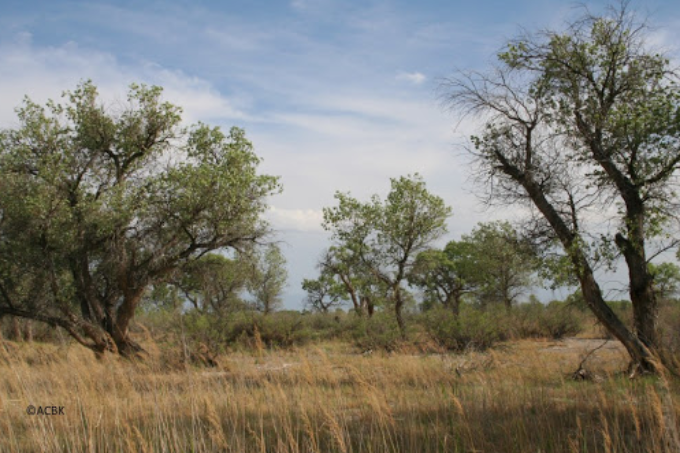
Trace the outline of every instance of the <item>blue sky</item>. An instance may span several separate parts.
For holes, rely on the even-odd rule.
[[[470,231],[479,220],[516,219],[519,213],[509,210],[486,211],[473,194],[468,162],[460,146],[477,125],[470,119],[457,125],[454,114],[443,109],[436,94],[439,81],[457,69],[486,69],[505,40],[514,37],[522,27],[530,30],[560,26],[574,11],[574,4],[550,0],[496,1],[349,1],[321,0],[253,1],[1,1],[0,6],[0,128],[15,125],[14,110],[25,94],[41,102],[75,86],[82,79],[92,79],[107,100],[122,99],[130,82],[141,82],[165,86],[165,98],[184,107],[187,122],[202,121],[228,128],[233,125],[244,127],[264,161],[261,171],[281,176],[285,193],[272,199],[269,217],[288,259],[290,277],[284,300],[287,308],[301,308],[301,278],[315,276],[314,264],[329,240],[320,227],[322,207],[332,205],[335,190],[350,191],[359,198],[387,193],[390,178],[419,171],[425,178],[431,191],[443,197],[455,212],[449,222],[450,240]],[[677,57],[680,1],[642,1],[632,5],[648,15],[655,28],[650,41]],[[588,2],[593,12],[601,11],[604,2]]]

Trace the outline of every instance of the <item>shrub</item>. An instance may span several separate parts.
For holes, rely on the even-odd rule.
[[[544,331],[547,336],[554,339],[559,339],[568,336],[573,336],[583,331],[584,327],[583,314],[579,311],[561,302],[551,302],[545,309],[543,315],[543,321]]]
[[[404,343],[394,314],[390,312],[377,312],[371,317],[357,317],[354,323],[352,331],[352,338],[355,345],[361,349],[366,350],[376,349],[388,351],[392,351],[396,350]]]
[[[680,300],[668,300],[663,302],[660,308],[659,327],[661,342],[666,354],[677,359],[680,354]]]
[[[443,308],[438,308],[428,311],[422,315],[422,323],[431,337],[443,347],[449,350],[457,351],[470,350],[484,350],[489,348],[506,337],[503,327],[498,321],[496,313],[492,311],[484,311],[470,307],[462,307],[461,312],[457,318],[452,312]]]

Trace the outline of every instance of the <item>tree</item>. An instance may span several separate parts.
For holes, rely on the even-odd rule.
[[[281,292],[286,284],[287,278],[286,261],[277,244],[270,244],[260,254],[256,259],[252,277],[249,284],[249,291],[253,296],[256,309],[263,312],[266,315],[280,307],[282,303],[281,297]]]
[[[482,303],[495,302],[501,303],[509,310],[527,288],[531,287],[534,282],[533,275],[536,271],[538,262],[536,254],[530,244],[520,238],[516,230],[507,222],[479,223],[471,235],[462,237],[472,255],[470,265],[474,267],[473,276],[467,278],[477,283],[477,293]]]
[[[201,313],[224,314],[245,308],[245,303],[241,296],[248,284],[251,277],[250,265],[245,258],[239,255],[234,260],[219,254],[210,253],[188,264],[185,268],[180,270],[179,275],[174,283],[181,291],[185,299],[192,304],[193,308]]]
[[[0,314],[33,319],[65,329],[75,340],[99,353],[112,350],[128,356],[140,350],[127,331],[142,297],[150,286],[165,282],[177,271],[211,251],[244,248],[269,232],[261,218],[267,197],[281,190],[276,177],[256,174],[259,161],[243,131],[235,127],[227,134],[203,124],[181,127],[180,108],[161,100],[161,88],[131,85],[126,105],[115,112],[108,111],[98,98],[96,88],[90,81],[65,94],[65,105],[50,101],[43,107],[27,99],[17,111],[20,127],[0,132]]]
[[[491,199],[505,203],[531,203],[540,216],[536,219],[534,231],[542,233],[546,249],[551,239],[561,244],[579,281],[585,300],[600,321],[627,349],[636,368],[654,370],[658,348],[657,326],[658,306],[652,276],[648,269],[647,247],[651,238],[658,237],[672,216],[669,209],[675,197],[671,187],[680,161],[680,94],[674,80],[679,75],[670,68],[668,60],[644,47],[644,26],[637,24],[624,4],[607,15],[593,16],[589,14],[570,24],[566,32],[545,32],[536,36],[523,36],[509,43],[505,52],[499,54],[499,65],[489,74],[472,73],[455,76],[447,86],[452,105],[485,115],[486,127],[473,141],[480,176],[492,185]],[[614,244],[629,269],[630,293],[634,314],[634,330],[630,331],[605,303],[594,273],[603,244]],[[614,220],[615,229],[596,228],[593,218]]]
[[[403,309],[407,299],[403,286],[418,253],[427,249],[431,243],[440,238],[446,231],[446,219],[452,213],[441,198],[429,193],[422,178],[417,174],[413,176],[391,179],[391,189],[384,202],[374,195],[368,203],[362,203],[347,194],[337,193],[338,206],[324,209],[324,228],[332,233],[333,240],[341,247],[356,256],[367,275],[372,280],[386,289],[389,295],[401,333],[405,336],[405,323],[403,317]]]
[[[450,241],[443,250],[428,250],[419,254],[409,277],[411,284],[425,289],[426,297],[434,298],[457,314],[463,294],[475,294],[482,304],[493,303],[502,303],[508,310],[533,282],[532,274],[536,271],[537,258],[529,243],[520,239],[517,232],[508,222],[479,223],[470,235],[463,235],[460,241]]]
[[[384,283],[373,276],[370,269],[365,266],[359,253],[350,246],[335,245],[329,248],[319,263],[321,275],[333,276],[341,283],[343,295],[351,301],[355,313],[360,316],[367,315],[371,318],[376,307],[382,304],[386,291]]]
[[[307,292],[306,302],[305,305],[311,309],[319,312],[326,313],[332,308],[341,306],[344,301],[344,287],[335,280],[334,276],[327,273],[322,272],[318,279],[304,279],[302,283],[302,289]]]
[[[657,265],[651,263],[649,264],[650,272],[654,280],[654,287],[657,298],[661,301],[667,300],[678,295],[680,288],[680,267],[674,263],[664,262]]]
[[[425,292],[426,302],[431,303],[436,301],[452,311],[458,317],[463,296],[475,290],[477,286],[477,273],[480,269],[475,269],[473,258],[473,251],[469,242],[465,241],[449,241],[443,250],[432,249],[424,251],[418,254],[408,278],[410,284],[422,288]]]

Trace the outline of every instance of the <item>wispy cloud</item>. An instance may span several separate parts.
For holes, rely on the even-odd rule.
[[[0,108],[0,125],[10,125],[14,118],[12,108],[18,106],[25,94],[39,102],[43,102],[49,98],[58,99],[64,90],[73,89],[80,81],[91,79],[97,86],[105,101],[113,102],[124,98],[128,85],[134,82],[164,86],[164,98],[184,108],[184,121],[193,122],[200,120],[247,120],[249,116],[204,79],[188,75],[179,70],[171,70],[150,62],[139,62],[134,66],[121,64],[113,54],[82,47],[72,42],[59,46],[41,47],[32,45],[30,35],[20,34],[13,43],[0,45],[0,97],[7,108]]]
[[[418,85],[422,84],[428,78],[420,72],[401,72],[396,76],[397,80],[406,81]]]

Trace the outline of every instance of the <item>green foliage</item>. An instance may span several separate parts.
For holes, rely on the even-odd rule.
[[[365,317],[356,320],[353,325],[352,338],[355,346],[362,350],[380,350],[389,352],[398,350],[406,341],[395,318],[388,313],[384,312],[378,312],[370,318]]]
[[[512,322],[512,336],[516,338],[543,338],[560,339],[565,337],[574,336],[583,331],[584,325],[584,317],[578,309],[565,302],[554,301],[546,306],[540,303],[535,303],[521,304],[513,311],[512,316],[514,318]]]
[[[402,286],[417,254],[427,249],[431,243],[446,233],[446,220],[452,211],[441,198],[429,193],[422,178],[418,174],[391,180],[391,189],[384,202],[374,195],[369,202],[363,203],[353,198],[348,194],[336,193],[338,206],[324,209],[324,228],[332,233],[332,238],[336,243],[334,250],[340,251],[346,259],[342,262],[354,264],[358,269],[354,275],[363,274],[362,283],[364,287],[371,286],[378,288],[386,293],[388,302],[394,307],[396,317],[402,336],[406,334],[402,311],[406,301],[405,290]]]
[[[498,342],[507,338],[503,326],[492,311],[484,311],[464,305],[458,317],[450,311],[439,307],[424,313],[421,320],[429,335],[443,347],[451,351],[485,350],[491,347]]]
[[[427,250],[418,254],[408,276],[409,284],[422,288],[425,292],[424,306],[431,307],[435,301],[457,313],[463,296],[477,288],[478,276],[485,271],[475,266],[474,253],[475,255],[474,245],[468,241],[450,241],[443,250]]]
[[[470,235],[463,235],[461,242],[465,243],[468,251],[467,266],[475,270],[469,273],[477,288],[477,294],[481,304],[500,303],[509,308],[516,303],[525,290],[535,283],[535,274],[538,268],[539,261],[535,252],[529,243],[521,239],[517,231],[507,222],[478,223]]]
[[[658,297],[661,300],[665,300],[677,296],[680,289],[680,267],[673,263],[665,262],[657,265],[650,263],[648,265],[649,271],[654,280],[654,287]]]
[[[277,177],[257,174],[258,158],[242,130],[233,127],[227,135],[204,124],[182,127],[179,107],[161,100],[162,88],[131,85],[126,106],[115,112],[107,111],[98,98],[96,87],[89,81],[64,94],[64,105],[49,101],[44,108],[27,99],[17,111],[20,127],[0,132],[0,210],[3,214],[0,228],[0,313],[26,317],[62,327],[81,343],[98,351],[118,349],[128,353],[132,346],[127,334],[129,324],[147,288],[169,281],[174,273],[210,251],[244,247],[268,231],[260,216],[265,210],[267,197],[280,191]]]
[[[194,309],[202,313],[222,313],[244,309],[246,304],[241,297],[252,276],[252,265],[246,256],[239,254],[233,259],[217,254],[207,254],[178,270],[177,275],[172,284],[181,290],[184,299],[191,303]]]
[[[335,277],[327,271],[323,271],[318,279],[304,279],[302,283],[302,289],[307,292],[307,298],[305,304],[309,309],[322,312],[328,312],[331,308],[340,306],[343,303],[346,296],[346,290],[345,286],[337,281]]]
[[[256,264],[253,270],[253,274],[248,284],[248,289],[254,298],[255,308],[265,314],[272,312],[282,305],[281,293],[286,284],[287,278],[286,262],[285,258],[276,244],[269,244],[256,259]]]
[[[487,73],[461,74],[450,82],[452,103],[488,118],[484,129],[473,140],[481,180],[488,184],[490,199],[505,204],[530,202],[540,215],[531,220],[531,234],[542,242],[545,252],[558,240],[570,265],[561,260],[549,264],[560,282],[571,283],[562,271],[570,267],[581,285],[589,306],[624,343],[633,360],[650,370],[656,368],[649,358],[657,345],[658,292],[654,289],[654,278],[647,266],[653,239],[667,240],[678,219],[673,207],[677,204],[676,179],[680,161],[680,87],[677,83],[678,69],[671,66],[668,59],[650,51],[645,42],[647,26],[637,21],[625,1],[600,16],[587,13],[568,24],[564,31],[548,31],[533,35],[526,34],[511,42],[499,56],[499,64]],[[607,308],[593,270],[600,264],[611,264],[617,256],[624,256],[630,279],[628,287],[636,318],[633,332]]]

